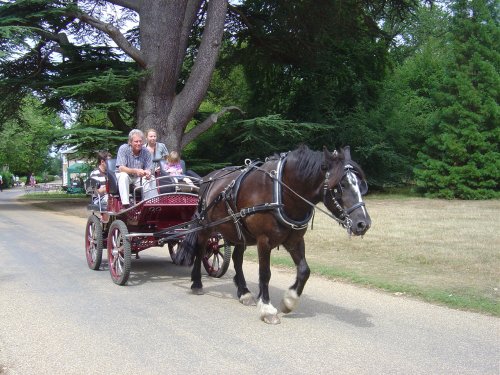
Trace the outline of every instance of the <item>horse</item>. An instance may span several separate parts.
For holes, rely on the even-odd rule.
[[[366,178],[360,166],[352,160],[349,146],[330,153],[325,146],[323,151],[314,151],[303,145],[292,151],[267,158],[265,162],[247,160],[244,167],[229,167],[211,172],[202,179],[199,195],[199,203],[195,217],[197,228],[185,235],[174,260],[177,264],[194,265],[191,273],[192,293],[203,294],[203,287],[201,279],[201,262],[206,243],[214,232],[219,232],[234,247],[232,258],[235,271],[234,281],[239,301],[245,305],[257,305],[261,320],[270,324],[279,324],[278,310],[271,303],[269,293],[271,250],[281,245],[288,251],[296,267],[296,279],[286,292],[281,303],[281,312],[288,313],[296,308],[310,274],[310,269],[306,261],[304,236],[315,209],[321,210],[342,225],[350,235],[363,236],[370,227],[371,220],[362,198],[367,190]],[[242,267],[244,251],[248,245],[257,245],[259,266],[259,292],[257,302],[247,287]],[[328,211],[315,207],[321,201]]]

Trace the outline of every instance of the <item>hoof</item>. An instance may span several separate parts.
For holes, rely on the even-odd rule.
[[[287,314],[291,312],[293,310],[289,308],[288,308],[283,300],[282,300],[280,304],[280,310],[282,313]]]
[[[192,294],[197,295],[203,295],[204,293],[204,292],[203,288],[192,288],[191,291],[192,289]]]
[[[263,315],[265,316],[261,316],[261,320],[268,324],[276,325],[281,323],[280,318],[276,315]]]
[[[285,314],[289,313],[294,310],[295,310],[298,305],[300,298],[297,294],[295,290],[291,289],[288,289],[285,294],[281,302],[280,307],[281,312],[285,313]]]
[[[240,303],[241,303],[246,306],[254,306],[256,305],[256,301],[252,294],[250,293],[246,293],[239,298]]]
[[[277,310],[270,303],[266,304],[264,304],[259,298],[259,301],[257,305],[260,312],[260,316],[261,320],[268,324],[280,324],[280,319],[279,319]]]

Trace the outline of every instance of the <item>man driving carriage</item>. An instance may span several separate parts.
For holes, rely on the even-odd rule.
[[[117,153],[116,172],[119,194],[124,210],[130,206],[130,184],[134,184],[137,188],[142,185],[146,190],[154,179],[151,172],[153,167],[152,156],[144,145],[144,133],[138,129],[134,129],[130,131],[128,138],[128,143],[120,146]]]

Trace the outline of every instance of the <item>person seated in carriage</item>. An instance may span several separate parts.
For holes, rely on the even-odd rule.
[[[128,138],[128,143],[120,146],[117,153],[116,168],[116,174],[119,193],[123,209],[127,209],[130,205],[130,184],[134,184],[137,187],[143,186],[144,192],[154,191],[154,178],[152,174],[153,163],[151,154],[144,145],[144,133],[138,129],[134,129],[130,131]],[[144,198],[147,198],[146,193]]]
[[[93,197],[92,199],[94,204],[98,206],[100,211],[106,211],[107,207],[108,195],[106,189],[106,183],[107,179],[106,174],[107,169],[106,165],[106,161],[111,158],[111,154],[106,151],[102,151],[97,154],[97,168],[90,173],[89,178],[90,184],[95,187]],[[102,218],[103,222],[107,222],[109,220],[109,216],[102,212]]]
[[[160,169],[160,165],[158,161],[159,160],[167,157],[169,152],[165,144],[157,141],[157,133],[155,129],[149,129],[146,133],[146,143],[147,141],[146,147],[152,155],[153,159],[153,165],[155,174],[159,173]]]
[[[171,151],[166,157],[166,172],[175,179],[176,183],[178,182],[177,176],[183,176],[184,174],[183,168],[181,164],[180,154],[176,151]],[[181,180],[189,185],[194,186],[192,180],[187,177],[183,177]]]

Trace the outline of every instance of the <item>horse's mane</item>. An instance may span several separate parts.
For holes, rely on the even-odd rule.
[[[309,149],[307,145],[302,145],[289,153],[286,162],[292,164],[299,178],[307,180],[316,178],[321,171],[326,169],[330,170],[333,164],[333,176],[334,181],[340,181],[344,173],[344,165],[345,157],[343,151],[341,150],[334,155],[328,160],[325,160],[325,156],[324,151],[316,151]],[[349,163],[360,176],[362,179],[366,179],[364,173],[361,168],[356,162],[349,160]],[[279,156],[275,155],[269,159],[279,158]]]
[[[316,178],[321,170],[324,163],[324,157],[323,152],[318,151],[314,151],[310,149],[305,145],[301,145],[296,149],[292,151],[288,154],[287,163],[294,165],[294,170],[299,178],[307,180]]]

